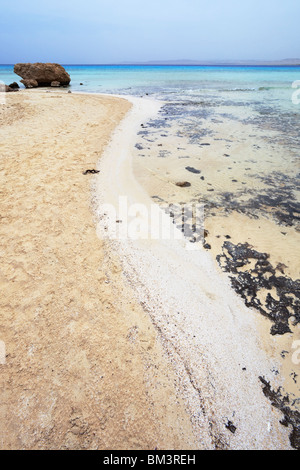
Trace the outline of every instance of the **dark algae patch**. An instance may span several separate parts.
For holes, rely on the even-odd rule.
[[[284,226],[293,226],[298,227],[300,223],[300,205],[298,193],[300,189],[299,180],[299,176],[293,177],[284,175],[280,173],[272,173],[271,175],[263,177],[256,175],[251,175],[264,183],[264,188],[258,189],[251,187],[244,186],[244,188],[239,187],[234,191],[216,191],[213,199],[206,200],[202,195],[198,202],[205,203],[206,212],[209,216],[211,209],[216,209],[225,215],[235,212],[246,215],[251,218],[258,218],[262,216],[273,220],[278,224]],[[235,179],[231,179],[235,184],[239,182]]]
[[[300,323],[300,280],[294,280],[282,274],[282,267],[278,267],[274,268],[269,261],[269,255],[255,250],[247,243],[235,245],[231,242],[225,241],[223,245],[223,253],[217,256],[217,260],[222,269],[226,272],[231,274],[230,278],[232,286],[237,293],[244,299],[246,306],[255,308],[272,322],[271,335],[281,335],[291,331],[288,321],[293,320],[294,325]],[[273,296],[276,291],[276,298]]]
[[[271,401],[272,406],[278,409],[283,413],[284,417],[280,422],[283,426],[287,427],[291,426],[292,430],[289,437],[291,445],[294,449],[300,450],[300,413],[296,410],[294,410],[290,407],[293,405],[290,400],[289,396],[283,396],[281,392],[281,387],[276,391],[272,389],[270,383],[266,381],[263,377],[258,377],[263,385],[263,392],[266,397]]]

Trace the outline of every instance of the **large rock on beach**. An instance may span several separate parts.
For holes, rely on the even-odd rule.
[[[38,84],[38,86],[51,86],[51,82],[59,82],[62,87],[69,84],[71,80],[70,76],[62,66],[58,64],[52,63],[19,63],[14,66],[14,72],[25,80],[35,80]]]

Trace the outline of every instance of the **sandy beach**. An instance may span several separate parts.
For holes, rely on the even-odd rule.
[[[2,449],[151,449],[160,448],[191,449],[197,446],[191,423],[183,403],[174,386],[174,374],[157,338],[157,332],[123,280],[120,265],[104,248],[97,235],[91,205],[91,183],[97,176],[82,173],[88,169],[94,169],[114,129],[130,108],[128,101],[109,97],[26,91],[8,95],[6,105],[0,107],[1,137],[1,226],[0,233],[1,255],[1,323],[0,338],[6,349],[5,363],[1,365],[0,445]]]
[[[154,100],[56,92],[26,91],[8,95],[6,106],[1,106],[1,189],[2,195],[0,240],[1,246],[1,325],[0,338],[6,346],[6,361],[1,365],[1,449],[291,449],[290,437],[294,421],[288,415],[286,427],[279,423],[285,418],[279,407],[273,406],[261,384],[283,387],[286,378],[279,352],[284,348],[291,350],[291,337],[280,340],[270,337],[270,322],[247,307],[231,287],[228,277],[217,268],[212,255],[201,247],[193,247],[184,239],[110,239],[106,231],[116,226],[116,219],[105,214],[102,203],[118,207],[120,197],[126,196],[129,205],[139,204],[150,209],[154,201],[135,176],[132,153],[138,129],[157,113],[161,105]],[[170,217],[162,215],[163,226],[167,229],[172,223]],[[100,171],[96,175],[84,174],[87,169]]]

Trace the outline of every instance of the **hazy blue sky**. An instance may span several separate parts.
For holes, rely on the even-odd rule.
[[[0,27],[0,63],[51,61],[67,64],[76,63],[118,63],[126,61],[139,61],[177,59],[207,60],[224,59],[276,59],[300,57],[300,0],[74,0],[70,1],[54,0],[45,3],[40,0],[28,0],[20,2],[9,2],[1,0]]]

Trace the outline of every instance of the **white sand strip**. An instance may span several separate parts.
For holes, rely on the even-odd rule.
[[[290,449],[289,430],[278,423],[283,415],[271,406],[270,401],[263,395],[259,375],[276,383],[272,368],[279,367],[272,358],[268,358],[264,352],[257,322],[257,313],[248,309],[232,289],[226,276],[218,272],[208,252],[204,250],[188,250],[183,240],[135,240],[125,239],[108,241],[109,247],[119,253],[123,264],[124,274],[134,288],[137,299],[142,303],[158,330],[166,352],[176,372],[178,393],[184,397],[200,447],[209,449],[218,448],[243,449]],[[112,140],[101,159],[98,168],[101,172],[97,181],[98,217],[98,236],[103,237],[116,226],[114,218],[104,216],[103,204],[111,204],[118,207],[120,197],[128,197],[128,204],[142,204],[149,209],[153,202],[133,176],[131,152],[136,140],[136,134],[141,124],[155,115],[159,108],[159,103],[146,99],[130,98],[134,106],[115,132]],[[232,423],[236,429],[234,433],[227,428],[228,423]],[[172,224],[168,216],[163,223]]]

